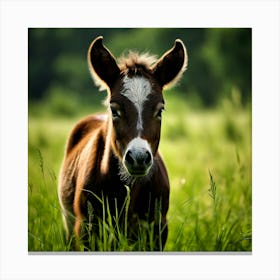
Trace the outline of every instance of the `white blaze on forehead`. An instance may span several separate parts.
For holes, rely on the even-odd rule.
[[[138,113],[137,127],[138,131],[143,129],[142,118],[142,112],[145,100],[146,101],[148,97],[148,96],[151,92],[151,86],[150,82],[146,79],[142,77],[136,77],[130,78],[126,76],[125,76],[123,80],[123,89],[121,92],[122,95],[126,97],[134,104],[136,108]]]

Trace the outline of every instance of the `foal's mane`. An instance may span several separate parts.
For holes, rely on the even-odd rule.
[[[143,70],[150,71],[152,66],[157,60],[157,56],[146,53],[139,54],[138,52],[130,51],[129,51],[127,55],[122,55],[118,60],[118,65],[121,71],[125,73],[130,71],[137,70],[140,66]]]

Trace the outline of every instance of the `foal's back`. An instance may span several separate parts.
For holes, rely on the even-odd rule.
[[[66,151],[67,155],[74,151],[73,150],[77,149],[79,150],[83,148],[91,137],[101,137],[102,129],[107,118],[107,115],[101,114],[97,114],[95,115],[90,115],[80,120],[73,129],[71,133],[67,144]]]
[[[74,231],[75,217],[74,209],[75,207],[75,195],[77,198],[77,186],[83,179],[81,174],[85,174],[87,169],[92,169],[96,159],[96,153],[100,150],[104,150],[104,144],[99,146],[90,144],[91,143],[104,143],[103,139],[103,130],[105,125],[106,115],[90,115],[80,120],[73,128],[70,135],[66,146],[65,157],[61,168],[58,192],[63,215],[63,220],[67,233],[68,239]],[[89,162],[93,166],[89,167]]]

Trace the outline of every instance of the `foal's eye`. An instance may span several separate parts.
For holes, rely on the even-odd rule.
[[[111,108],[112,115],[113,119],[117,119],[121,117],[121,111],[117,109],[116,108],[111,106],[110,108]]]
[[[162,112],[164,111],[164,107],[162,107],[159,109],[158,110],[156,113],[155,117],[160,120],[161,120],[162,116]]]

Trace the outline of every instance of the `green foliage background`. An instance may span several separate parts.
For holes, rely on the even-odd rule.
[[[175,38],[181,38],[186,45],[189,58],[188,71],[180,82],[180,90],[184,95],[184,99],[190,102],[208,107],[217,105],[222,98],[230,96],[232,87],[239,89],[242,105],[251,102],[251,29],[214,28],[206,29],[197,28],[185,29],[152,28],[136,29],[29,29],[29,101],[51,99],[61,98],[66,102],[75,99],[85,103],[95,98],[93,86],[89,78],[86,57],[89,44],[97,36],[102,35],[105,43],[116,57],[131,49],[143,52],[147,51],[160,56],[173,45]],[[65,113],[74,114],[73,108],[68,112],[61,111]]]
[[[162,134],[160,149],[166,163],[170,178],[171,186],[170,208],[168,213],[169,225],[169,234],[165,251],[252,251],[252,232],[251,123],[251,29],[201,29],[197,28],[187,29],[117,29],[39,29],[29,29],[28,37],[29,41],[29,65],[28,70],[29,90],[28,191],[28,245],[30,251],[66,251],[70,249],[65,243],[61,216],[56,192],[59,169],[63,156],[65,143],[72,127],[80,118],[88,114],[106,110],[101,103],[106,94],[97,90],[92,81],[87,66],[86,55],[89,44],[97,35],[103,35],[105,44],[116,57],[130,49],[134,49],[142,52],[149,51],[160,56],[173,45],[174,39],[179,38],[185,42],[189,57],[188,69],[177,87],[165,92],[166,110],[163,116]],[[129,250],[129,248],[119,248],[119,250]]]

